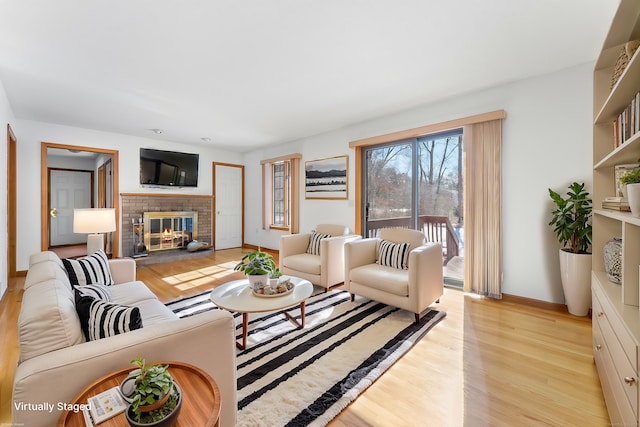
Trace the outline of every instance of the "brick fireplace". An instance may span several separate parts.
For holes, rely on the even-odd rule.
[[[144,223],[145,246],[152,251],[167,250],[165,249],[181,250],[189,240],[196,240],[212,244],[212,196],[169,194],[138,194],[121,194],[122,229],[122,257],[134,256],[134,246],[139,243],[137,235],[133,232],[138,223]],[[165,235],[165,229],[170,229]],[[191,220],[184,220],[190,216]]]

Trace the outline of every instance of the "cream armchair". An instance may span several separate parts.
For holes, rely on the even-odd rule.
[[[279,270],[284,274],[302,278],[327,289],[344,281],[344,244],[349,241],[360,239],[359,235],[349,234],[349,228],[340,225],[324,224],[319,224],[314,232],[331,236],[320,240],[319,245],[319,254],[308,253],[311,241],[312,233],[293,234],[280,236]]]
[[[442,248],[440,243],[426,243],[423,233],[416,230],[396,228],[381,229],[377,238],[369,238],[348,242],[345,246],[345,282],[353,300],[358,295],[399,308],[414,312],[416,322],[420,320],[420,315],[443,295],[443,267]],[[376,263],[380,258],[380,248],[383,240],[397,244],[408,243],[408,269],[403,269],[385,265],[389,261]],[[391,263],[398,262],[398,256],[391,256],[391,252],[381,254],[384,259],[391,260]]]

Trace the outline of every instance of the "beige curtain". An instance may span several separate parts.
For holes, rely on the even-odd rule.
[[[465,126],[463,131],[465,155],[465,185],[464,208],[465,259],[464,290],[495,298],[501,299],[502,263],[501,209],[501,119]]]

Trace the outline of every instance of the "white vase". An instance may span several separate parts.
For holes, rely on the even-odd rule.
[[[640,217],[640,183],[633,184],[627,184],[626,186],[629,205],[633,216],[636,217]]]
[[[591,306],[591,281],[592,259],[591,254],[578,254],[560,250],[559,253],[561,278],[565,297],[565,302],[568,308],[569,313],[578,316],[586,316]]]

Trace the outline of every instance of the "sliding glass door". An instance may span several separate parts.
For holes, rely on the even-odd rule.
[[[365,179],[363,180],[365,197],[363,229],[363,235],[374,237],[377,229],[395,226],[414,228],[415,220],[415,200],[413,183],[415,155],[414,156],[415,146],[414,141],[408,141],[370,147],[363,150],[365,168],[364,169]]]
[[[463,149],[462,129],[363,148],[363,187],[364,191],[363,204],[363,236],[374,237],[379,229],[387,227],[405,227],[424,231],[427,241],[436,241],[442,243],[445,264],[455,257],[463,257],[463,211]]]

